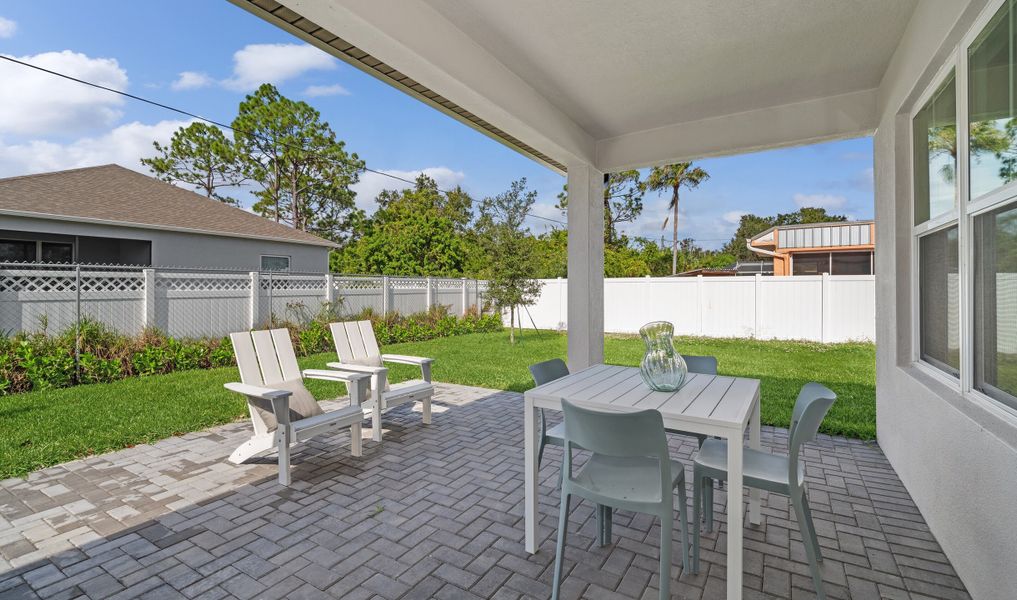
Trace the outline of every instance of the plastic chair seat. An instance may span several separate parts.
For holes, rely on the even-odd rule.
[[[565,430],[564,421],[549,428],[545,434],[545,443],[560,447],[564,447],[564,436]]]
[[[744,485],[749,487],[788,495],[790,487],[788,479],[789,467],[789,457],[782,455],[776,455],[747,448],[743,448],[743,463]],[[706,439],[694,461],[696,472],[703,476],[718,480],[727,480],[727,457],[728,445],[726,440]],[[800,486],[804,480],[804,466],[799,462],[798,469],[798,482]]]
[[[660,488],[660,466],[656,458],[629,457],[616,457],[593,454],[578,474],[572,479],[575,486],[589,491],[601,497],[628,503],[660,503],[662,499]],[[685,483],[684,466],[679,462],[671,460],[672,489],[665,492],[670,495],[675,486]]]

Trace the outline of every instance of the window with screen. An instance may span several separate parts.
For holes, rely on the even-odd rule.
[[[34,262],[37,260],[36,255],[36,242],[32,241],[12,240],[0,240],[0,262]]]
[[[266,255],[261,255],[261,271],[275,271],[284,272],[290,270],[290,257],[286,256]]]
[[[792,258],[792,267],[793,275],[819,275],[830,272],[830,253],[795,253]]]
[[[831,275],[868,275],[872,274],[872,252],[838,252],[831,255]]]
[[[959,309],[960,282],[958,264],[958,232],[956,226],[923,236],[919,241],[920,343],[921,359],[953,375],[959,374],[960,364]]]

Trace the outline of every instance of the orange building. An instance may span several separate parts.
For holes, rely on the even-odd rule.
[[[757,254],[773,258],[773,272],[774,276],[793,275],[816,275],[827,273],[834,275],[867,275],[873,273],[873,259],[875,244],[874,221],[856,221],[782,226],[773,227],[747,240],[748,248]]]

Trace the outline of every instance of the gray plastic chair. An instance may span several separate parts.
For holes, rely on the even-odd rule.
[[[689,373],[693,373],[709,375],[718,375],[718,361],[716,357],[709,356],[682,355]],[[667,429],[666,431],[669,433],[691,436],[696,438],[701,448],[708,436],[701,434],[689,432],[681,430]]]
[[[529,366],[529,370],[536,386],[539,386],[561,378],[570,373],[566,363],[561,359],[556,358]],[[546,444],[550,444],[555,446],[564,447],[564,424],[560,423],[548,429],[546,423],[545,413],[544,409],[539,409],[539,418],[540,438],[537,464],[539,469]]]
[[[804,466],[799,457],[805,442],[814,440],[825,416],[837,397],[835,393],[821,384],[813,382],[803,386],[795,403],[789,433],[789,456],[776,455],[745,448],[743,462],[744,486],[788,496],[797,517],[817,594],[821,600],[826,597],[818,567],[822,557],[808,503],[804,478]],[[709,439],[703,445],[694,460],[693,527],[693,572],[698,572],[699,564],[700,500],[705,504],[707,531],[711,531],[713,518],[712,480],[727,480],[727,442],[723,440]],[[729,503],[729,510],[740,510],[741,498],[733,504]]]
[[[674,500],[673,489],[678,488],[683,568],[689,569],[688,529],[684,469],[681,463],[671,460],[661,414],[655,410],[627,413],[594,411],[563,401],[565,442],[559,525],[551,600],[558,600],[571,496],[578,496],[604,506],[659,516],[661,523],[660,569],[660,599],[670,599],[670,577]],[[578,445],[592,453],[579,473],[573,473],[572,452]]]

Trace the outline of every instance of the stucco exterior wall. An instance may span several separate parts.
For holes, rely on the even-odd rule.
[[[912,365],[912,291],[910,111],[919,96],[985,5],[985,0],[939,0],[920,3],[881,86],[881,119],[874,143],[876,226],[880,245],[876,252],[877,432],[879,444],[908,489],[936,537],[974,598],[1012,599],[1017,588],[1017,571],[1011,566],[1017,542],[1017,421],[991,404],[965,398],[952,387]]]
[[[256,270],[260,268],[260,255],[290,256],[291,272],[328,272],[328,247],[275,241],[199,234],[66,221],[0,215],[0,229],[36,232],[54,234],[151,240],[152,266],[164,266]]]

